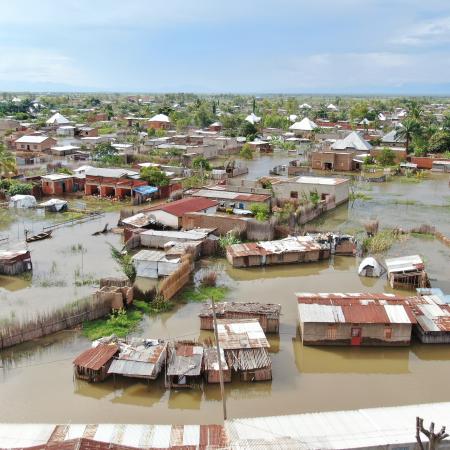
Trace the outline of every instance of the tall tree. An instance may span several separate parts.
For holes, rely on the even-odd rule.
[[[410,117],[405,119],[402,123],[402,127],[398,128],[395,135],[396,139],[405,139],[406,143],[405,147],[408,154],[410,144],[413,137],[421,135],[421,126],[420,122],[416,119]]]
[[[3,176],[9,177],[12,173],[16,173],[17,168],[16,163],[16,158],[11,152],[7,151],[3,144],[0,143],[0,175]]]

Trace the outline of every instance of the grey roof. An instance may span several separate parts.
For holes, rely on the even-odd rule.
[[[199,345],[183,344],[176,344],[176,348],[171,348],[169,354],[169,359],[167,367],[167,376],[197,376],[201,374],[203,355],[203,347]]]
[[[393,130],[388,133],[384,135],[381,141],[383,143],[391,143],[395,142],[400,143],[406,143],[406,139],[398,136],[398,134],[397,136],[398,130]]]
[[[370,143],[363,139],[361,135],[357,132],[353,131],[343,139],[338,140],[332,144],[331,148],[335,150],[344,150],[348,148],[354,149],[362,151],[368,151],[373,147]]]

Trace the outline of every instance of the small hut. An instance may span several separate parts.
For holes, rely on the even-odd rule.
[[[205,346],[204,351],[204,372],[207,383],[213,384],[220,382],[220,375],[219,364],[217,354],[217,348],[210,346]],[[223,377],[223,382],[231,382],[231,370],[228,366],[225,357],[224,352],[222,348],[220,348],[221,361]]]
[[[218,334],[220,347],[224,350],[225,358],[229,367],[239,373],[242,381],[266,381],[272,379],[272,362],[267,350],[270,346],[262,329],[257,319],[227,319],[217,321]]]
[[[11,276],[20,274],[24,272],[32,270],[32,265],[30,252],[27,250],[18,250],[16,251],[0,251],[0,274],[9,275]]]
[[[418,255],[407,256],[387,259],[385,261],[390,285],[394,290],[395,288],[406,289],[427,288],[431,286],[425,268],[422,258]]]
[[[166,356],[167,343],[158,340],[144,339],[146,340],[135,341],[130,344],[120,343],[120,353],[112,362],[108,370],[108,374],[119,375],[126,377],[153,380],[157,378],[165,364]]]
[[[117,344],[100,344],[95,347],[89,349],[80,354],[73,362],[75,376],[76,378],[91,382],[99,382],[105,380],[108,375],[108,370],[114,357],[119,353],[119,348]]]
[[[383,269],[376,259],[372,257],[365,257],[361,262],[358,268],[358,275],[366,277],[379,277],[383,274]]]
[[[253,302],[224,302],[215,304],[217,319],[257,319],[265,333],[279,333],[281,305],[277,304],[268,304]],[[208,303],[205,303],[199,315],[201,322],[201,330],[214,330],[212,306]]]
[[[201,384],[201,376],[203,364],[203,346],[191,341],[179,341],[168,346],[167,360],[166,387],[171,388],[192,388],[197,384]]]

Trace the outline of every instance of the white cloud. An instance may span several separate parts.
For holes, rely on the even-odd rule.
[[[450,43],[450,17],[443,17],[434,20],[411,25],[408,30],[394,38],[393,42],[397,44],[412,46],[438,45],[441,44]]]
[[[296,88],[303,90],[324,88],[328,90],[334,88],[338,91],[342,89],[359,91],[368,87],[395,87],[413,84],[433,84],[448,83],[450,79],[450,52],[440,53],[428,53],[414,54],[387,52],[371,52],[367,53],[317,54],[300,59],[290,60],[286,66],[280,68],[276,76],[280,79],[282,84],[288,83],[291,88]]]
[[[70,85],[79,86],[85,85],[88,82],[85,75],[81,69],[77,67],[72,59],[60,53],[45,49],[27,48],[0,47],[0,81],[8,81],[34,83],[62,83]]]

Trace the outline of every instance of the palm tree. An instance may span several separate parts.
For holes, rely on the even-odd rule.
[[[406,152],[409,153],[409,145],[413,137],[421,135],[421,126],[420,122],[416,119],[412,118],[406,118],[402,123],[400,128],[398,128],[395,134],[395,139],[405,139],[406,143]]]
[[[17,168],[16,165],[16,158],[11,152],[7,151],[3,144],[0,144],[0,175],[3,176],[9,177],[12,173],[16,173]]]

